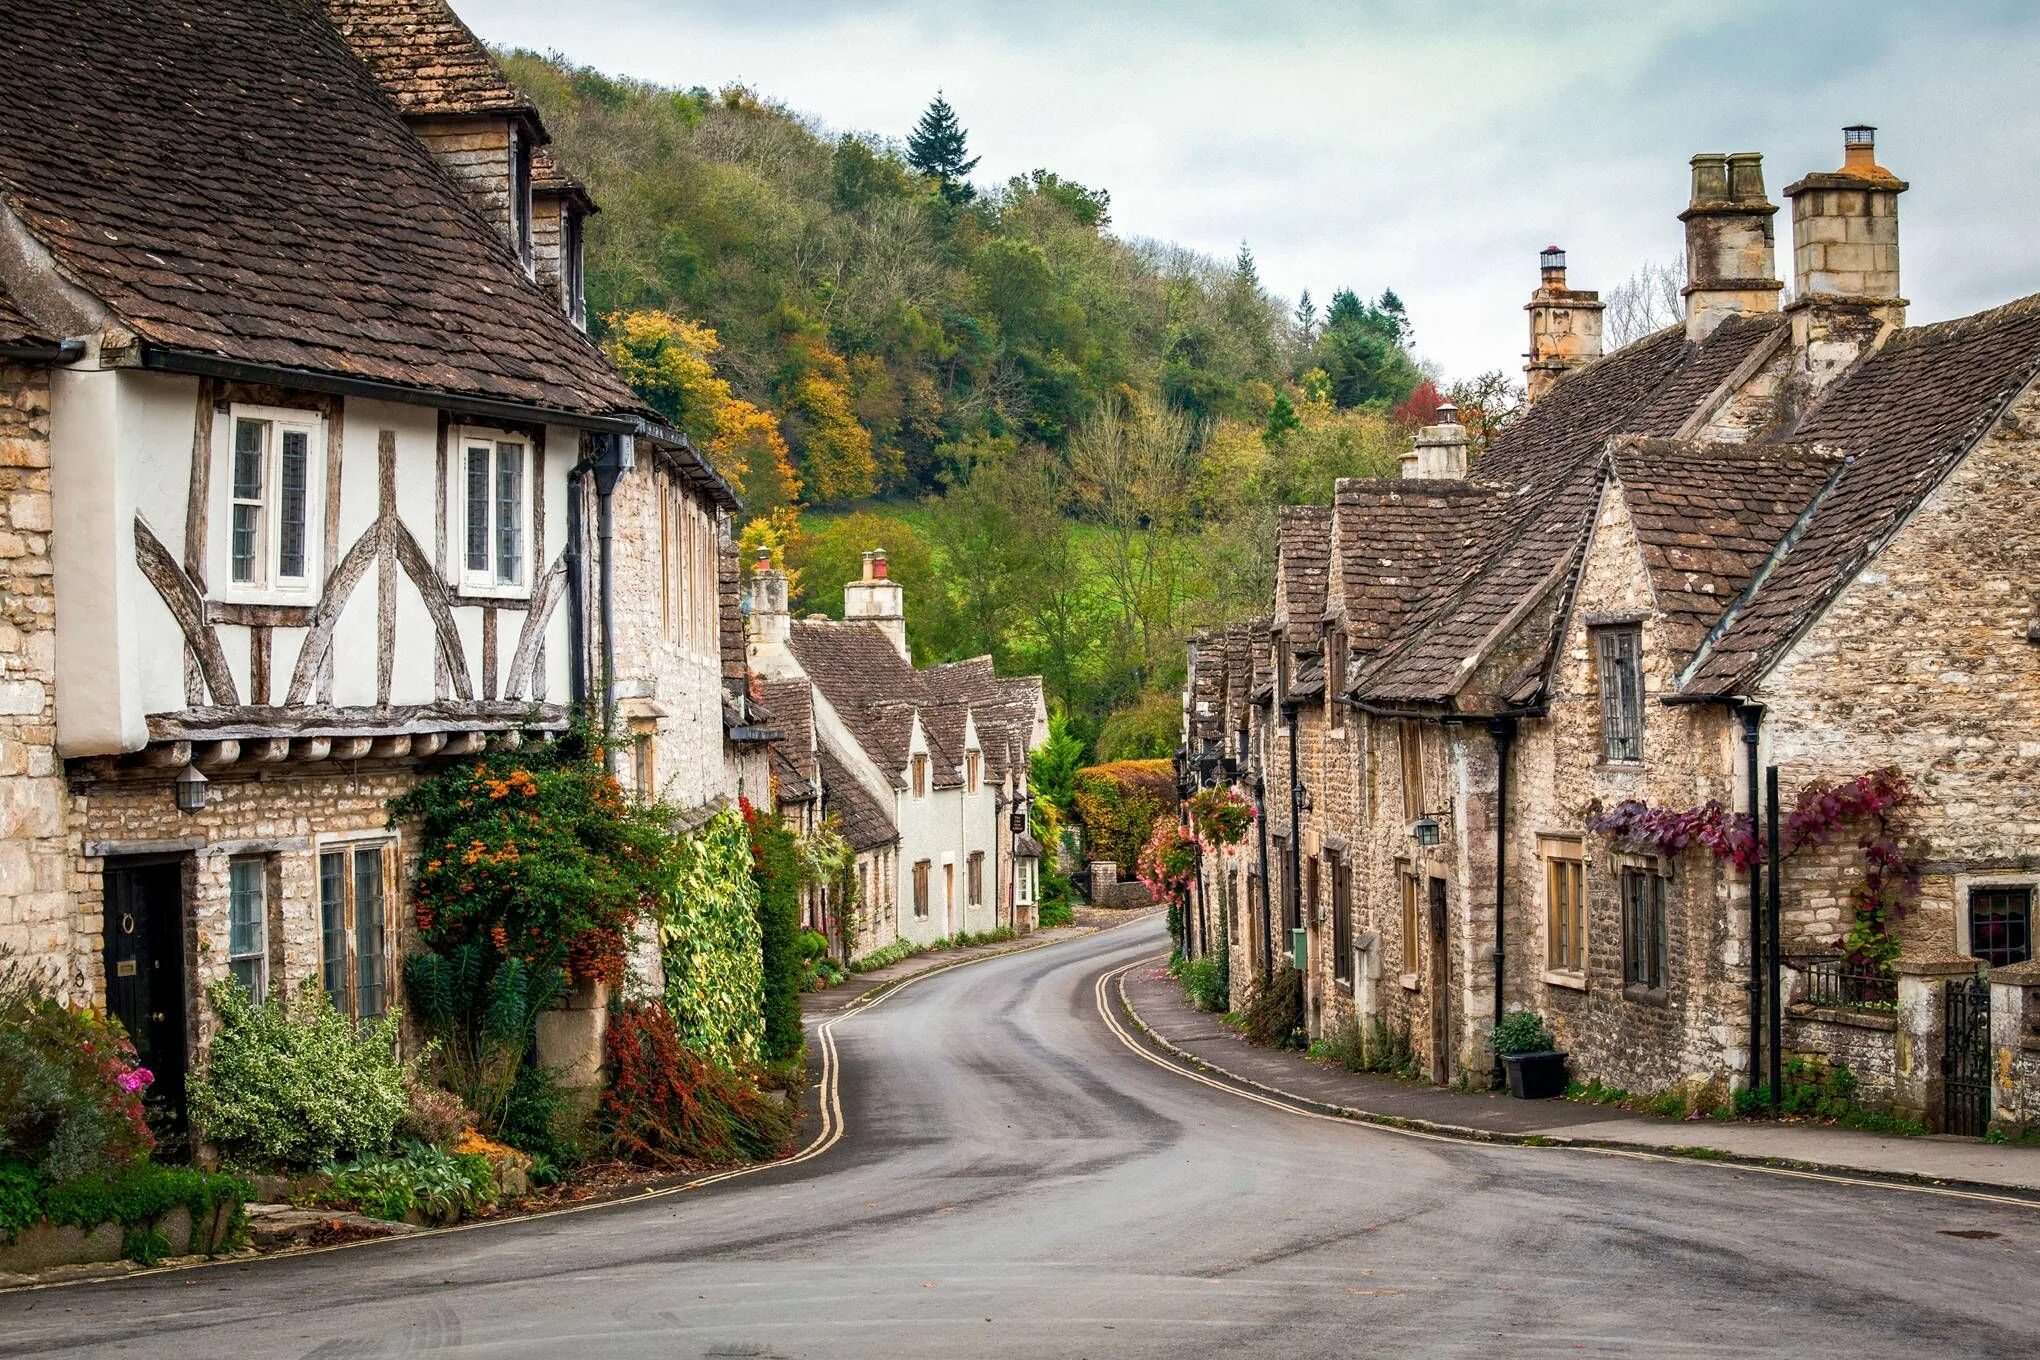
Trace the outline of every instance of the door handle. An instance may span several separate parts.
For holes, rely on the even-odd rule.
[[[165,1019],[165,1014],[162,1012],[151,1012],[149,1017],[152,1023],[162,1023]]]

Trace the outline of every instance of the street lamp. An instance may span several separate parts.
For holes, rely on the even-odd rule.
[[[187,764],[175,778],[174,787],[176,805],[180,811],[188,814],[202,811],[207,803],[209,779],[193,765]]]
[[[1426,814],[1413,823],[1411,834],[1419,847],[1427,848],[1437,846],[1441,839],[1440,823],[1436,817]]]

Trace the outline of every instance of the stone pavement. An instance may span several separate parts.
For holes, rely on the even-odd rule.
[[[2040,1149],[1986,1143],[1969,1138],[1885,1136],[1811,1123],[1658,1118],[1569,1100],[1520,1101],[1498,1092],[1462,1092],[1375,1074],[1354,1073],[1293,1051],[1274,1051],[1252,1045],[1213,1015],[1195,1011],[1160,963],[1139,965],[1124,975],[1119,986],[1130,1015],[1160,1046],[1226,1077],[1372,1122],[1400,1123],[1478,1140],[1517,1141],[1536,1139],[1805,1166],[1838,1173],[1986,1186],[2040,1197]]]

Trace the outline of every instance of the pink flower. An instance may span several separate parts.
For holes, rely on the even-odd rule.
[[[124,1072],[116,1079],[119,1086],[129,1093],[137,1093],[153,1082],[153,1074],[147,1069],[138,1067]]]

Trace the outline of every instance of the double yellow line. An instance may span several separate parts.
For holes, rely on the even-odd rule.
[[[1167,956],[1159,955],[1100,973],[1093,993],[1105,1027],[1134,1055],[1181,1078],[1287,1114],[1421,1140],[1529,1152],[1578,1153],[1687,1166],[1708,1166],[1792,1179],[2008,1206],[2028,1210],[2040,1209],[2040,1201],[2014,1195],[1912,1183],[1744,1161],[1731,1157],[1689,1157],[1659,1152],[1566,1141],[1517,1142],[1505,1135],[1487,1140],[1415,1128],[1370,1117],[1359,1111],[1336,1112],[1340,1107],[1319,1109],[1268,1087],[1250,1088],[1259,1084],[1210,1064],[1230,1081],[1220,1081],[1156,1052],[1153,1046],[1134,1036],[1120,1021],[1115,1009],[1132,1013],[1123,978],[1134,969],[1164,962]],[[1107,988],[1117,991],[1119,1007],[1112,1006]]]

